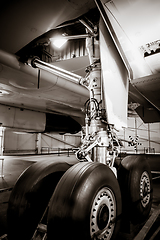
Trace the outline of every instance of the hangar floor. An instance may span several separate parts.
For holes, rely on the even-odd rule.
[[[1,236],[7,233],[7,209],[9,197],[12,189],[17,179],[23,171],[35,162],[44,159],[45,162],[45,160],[53,158],[53,160],[58,157],[62,159],[68,157],[63,155],[59,156],[55,155],[35,155],[33,156],[4,156],[3,165],[3,173],[4,177],[0,177],[0,238],[1,240]],[[155,177],[154,179],[153,177],[153,197],[152,212],[154,212],[160,204],[160,178]],[[155,171],[155,170],[160,171],[160,163],[159,156],[151,158],[149,158],[150,166],[151,164],[151,169]],[[117,240],[122,240],[120,239],[129,240],[134,239],[137,232],[133,230],[131,234],[120,234],[120,236],[118,236]],[[151,235],[146,237],[145,240],[156,240],[160,239],[160,234],[159,234],[154,238],[152,238],[153,233],[157,230],[153,228]],[[156,226],[159,227],[160,225],[160,217],[158,217],[156,221]],[[2,161],[0,158],[0,175],[1,173]],[[75,158],[71,154],[70,158]],[[140,238],[136,240],[140,240],[142,238]]]

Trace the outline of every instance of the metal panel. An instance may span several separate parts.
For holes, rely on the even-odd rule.
[[[0,105],[0,121],[3,125],[5,127],[15,128],[20,129],[24,129],[30,131],[32,131],[31,130],[35,132],[38,131],[45,131],[46,117],[45,113],[42,113],[28,110],[21,108],[9,107],[4,105]]]
[[[103,21],[104,20],[101,20],[100,25],[100,45],[101,61],[102,69],[103,77],[102,75],[103,83],[103,90],[104,96],[107,115],[107,117],[109,124],[114,124],[115,128],[119,129],[122,127],[126,127],[127,125],[127,114],[128,92],[128,77],[126,67],[125,67],[121,58],[115,46],[105,25]]]

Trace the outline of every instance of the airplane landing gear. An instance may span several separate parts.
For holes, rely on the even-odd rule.
[[[75,240],[114,240],[119,232],[122,213],[133,222],[142,221],[147,217],[150,211],[152,200],[152,185],[149,167],[144,160],[137,156],[130,156],[122,160],[118,173],[115,164],[115,160],[120,151],[121,141],[117,138],[115,129],[112,123],[113,119],[109,120],[106,111],[114,112],[113,104],[109,104],[109,110],[105,106],[104,96],[105,92],[101,83],[102,78],[99,45],[99,41],[98,37],[87,37],[87,48],[89,53],[90,65],[87,70],[87,76],[81,80],[80,84],[84,85],[90,91],[90,97],[85,104],[85,125],[82,130],[82,143],[76,154],[77,160],[71,163],[64,161],[56,161],[49,164],[44,162],[41,164],[34,165],[25,172],[18,181],[12,193],[9,205],[8,216],[9,229],[8,234],[9,240],[17,239],[30,240],[40,222],[46,207],[48,207],[47,217],[45,214],[47,234],[47,240],[62,240],[66,239]],[[113,58],[116,52],[110,52]],[[117,68],[120,70],[121,65]]]

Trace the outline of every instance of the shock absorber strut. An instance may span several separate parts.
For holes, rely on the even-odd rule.
[[[89,79],[90,85],[89,83],[90,101],[90,132],[89,130],[90,135],[94,135],[95,136],[99,139],[99,143],[92,149],[92,160],[100,162],[105,163],[106,159],[106,148],[108,144],[108,138],[105,131],[106,125],[101,121],[102,119],[101,112],[102,108],[101,104],[102,102],[101,87],[101,69],[100,56],[99,45],[99,41],[92,37],[93,38],[87,38],[86,41],[86,47],[89,55],[90,65],[90,70]]]
[[[82,144],[80,148],[76,154],[77,158],[81,161],[91,161],[103,163],[108,165],[114,172],[116,175],[116,171],[113,167],[115,158],[117,156],[119,144],[118,140],[116,136],[113,132],[113,127],[107,123],[107,118],[105,112],[106,111],[103,106],[103,91],[101,81],[101,65],[100,58],[99,41],[94,37],[88,37],[86,40],[86,46],[88,53],[89,57],[90,65],[86,70],[87,73],[86,78],[82,79],[80,83],[87,87],[90,93],[90,97],[85,104],[85,110],[86,116],[85,121],[86,125],[83,128]]]

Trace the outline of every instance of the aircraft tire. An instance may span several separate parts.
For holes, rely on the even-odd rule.
[[[99,163],[79,163],[68,169],[59,182],[51,199],[48,213],[47,238],[48,240],[55,239],[63,240],[64,239],[88,240],[96,237],[96,239],[115,239],[120,227],[121,207],[121,195],[118,182],[113,172],[106,165]]]
[[[119,181],[122,197],[122,211],[124,215],[125,219],[129,219],[133,224],[137,224],[142,223],[146,220],[150,212],[151,208],[153,195],[152,178],[150,168],[148,163],[144,156],[140,155],[131,155],[133,156],[128,156],[123,159],[120,164],[120,167],[118,171],[118,183]]]
[[[16,183],[11,193],[8,206],[7,216],[8,238],[10,240],[29,240],[31,239],[36,228],[47,207],[49,201],[59,180],[62,176],[66,170],[67,170],[74,164],[78,162],[77,160],[70,162],[72,163],[66,161],[54,160],[45,160],[35,163],[25,170],[19,178]]]

